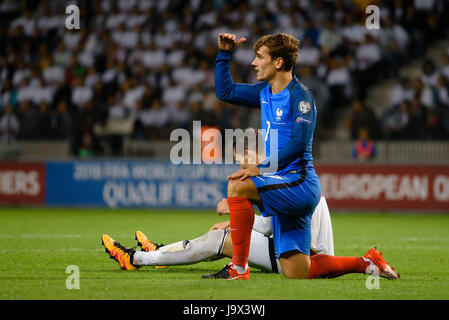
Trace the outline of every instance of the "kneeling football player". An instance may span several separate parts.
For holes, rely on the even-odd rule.
[[[213,225],[208,232],[197,239],[180,241],[164,246],[150,240],[140,231],[136,231],[135,238],[142,251],[136,251],[120,244],[107,235],[102,235],[102,242],[111,258],[117,261],[123,270],[135,270],[142,266],[155,266],[186,265],[208,260],[214,260],[225,257],[233,257],[233,246],[230,231],[230,222],[226,221]],[[394,270],[384,259],[379,251],[374,248],[370,249],[363,257],[335,257],[331,219],[326,200],[323,194],[311,218],[311,263],[308,278],[331,278],[350,273],[357,273],[378,274],[389,279],[398,279],[399,275]],[[252,230],[248,261],[249,265],[268,272],[283,273],[274,247],[272,233],[272,218],[255,215],[254,225]],[[256,144],[256,151],[250,149],[245,140],[244,147],[244,156],[236,155],[234,144],[234,156],[243,168],[248,163],[259,162],[260,155]],[[218,215],[229,214],[228,200],[224,199],[217,204],[217,211]],[[203,278],[221,278],[219,273],[203,276]],[[222,278],[228,279],[225,273]],[[261,135],[256,129],[256,135]]]

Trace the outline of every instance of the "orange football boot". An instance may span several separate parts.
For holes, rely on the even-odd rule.
[[[381,276],[388,279],[399,279],[400,275],[396,272],[394,268],[389,265],[383,257],[381,252],[380,252],[375,248],[377,247],[372,247],[364,256],[364,258],[368,259],[373,262],[380,272],[380,276]]]
[[[155,251],[159,249],[159,248],[163,246],[148,239],[144,233],[140,231],[136,231],[135,234],[135,240],[137,240],[137,245],[140,246],[143,251],[148,252]],[[153,267],[157,269],[168,268],[168,266],[155,266]]]
[[[131,248],[127,248],[104,233],[101,238],[102,238],[102,245],[106,248],[105,252],[109,254],[111,258],[118,262],[120,266],[123,270],[137,270],[139,267],[132,264],[134,254],[136,251]]]

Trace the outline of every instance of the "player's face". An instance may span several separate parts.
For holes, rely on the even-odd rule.
[[[267,46],[263,46],[256,52],[256,56],[251,65],[254,66],[257,73],[257,80],[262,81],[268,81],[273,78],[277,70],[275,66],[277,61],[272,59],[268,52],[270,51]]]

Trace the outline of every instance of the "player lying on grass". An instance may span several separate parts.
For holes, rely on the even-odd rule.
[[[135,238],[142,251],[136,251],[132,249],[128,249],[115,241],[107,235],[102,235],[102,242],[111,258],[115,259],[124,270],[137,270],[141,266],[155,266],[188,265],[208,260],[212,261],[225,257],[232,257],[232,241],[229,229],[229,220],[213,225],[208,232],[202,236],[192,240],[183,240],[165,246],[149,240],[142,231],[136,231]],[[379,274],[387,279],[395,279],[395,272],[383,258],[380,252],[373,248],[368,251],[363,257],[334,257],[332,228],[329,211],[324,195],[323,195],[312,217],[311,266],[308,278],[332,278],[351,273]],[[272,238],[271,216],[266,218],[256,215],[251,236],[251,242],[248,261],[250,266],[269,272],[282,273],[282,269],[276,256]],[[229,213],[226,198],[217,205],[217,211],[219,215]]]
[[[143,265],[156,266],[179,265],[192,264],[207,260],[214,260],[225,257],[232,257],[232,240],[229,230],[229,220],[213,225],[207,233],[193,240],[185,240],[164,246],[151,241],[140,231],[136,231],[135,238],[143,251],[132,251],[128,249],[128,254],[132,260],[120,258],[121,254],[115,249],[120,247],[113,239],[106,235],[102,235],[102,240],[107,252],[126,270],[134,270]],[[272,237],[271,219],[256,215],[251,235],[252,239],[249,256],[249,264],[260,269],[271,272],[282,273],[280,266],[275,254]],[[318,253],[324,253],[330,256],[334,254],[332,228],[329,212],[326,201],[323,195],[312,219],[312,233],[311,250]],[[217,211],[218,215],[229,214],[229,209],[225,198],[217,204]]]
[[[102,235],[102,242],[111,258],[115,259],[124,270],[135,270],[144,265],[162,266],[169,265],[180,265],[191,264],[207,260],[214,260],[221,257],[232,257],[233,249],[231,235],[229,231],[230,222],[226,221],[213,225],[207,234],[195,239],[176,242],[167,246],[163,246],[151,241],[140,231],[136,231],[135,238],[143,251],[137,251],[127,248],[115,241],[107,235]],[[373,248],[363,257],[333,257],[334,250],[331,220],[329,210],[323,194],[311,218],[311,265],[308,278],[324,278],[337,277],[349,273],[376,273],[390,279],[394,279],[399,277],[383,258],[380,252]],[[269,272],[283,273],[274,248],[272,236],[272,218],[255,215],[248,260],[250,265]],[[239,156],[234,152],[235,159],[244,167],[248,163],[259,162],[258,153],[248,149],[248,144],[244,143],[245,156]],[[225,198],[217,204],[217,211],[218,215],[229,214],[229,208]],[[207,278],[211,276],[203,276]]]

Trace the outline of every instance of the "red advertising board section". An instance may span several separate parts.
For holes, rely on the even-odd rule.
[[[45,163],[0,163],[0,204],[45,204]]]
[[[398,165],[318,165],[316,170],[320,178],[322,190],[331,209],[356,209],[405,210],[440,211],[449,212],[449,166],[420,166]]]

